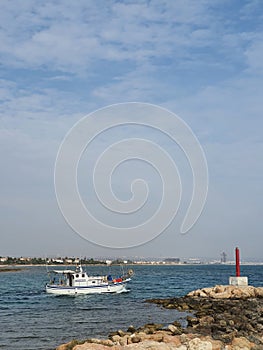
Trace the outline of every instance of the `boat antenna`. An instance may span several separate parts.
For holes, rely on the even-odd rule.
[[[120,264],[121,275],[124,275],[124,269],[123,264]]]
[[[47,259],[47,254],[45,259],[46,263],[45,265],[47,273],[49,274],[48,264]]]

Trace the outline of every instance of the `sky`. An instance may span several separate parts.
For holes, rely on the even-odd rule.
[[[225,251],[229,259],[233,260],[235,247],[239,245],[243,259],[262,260],[263,136],[262,100],[263,86],[263,5],[260,0],[240,1],[177,0],[129,1],[35,1],[3,0],[1,4],[0,21],[0,154],[1,164],[0,181],[1,185],[0,208],[0,256],[86,256],[181,257],[211,257],[220,260],[220,254]],[[96,145],[87,150],[81,159],[79,180],[84,200],[102,219],[111,220],[104,208],[99,208],[92,187],[92,172],[90,168],[105,147],[124,138],[133,137],[157,140],[174,159],[178,168],[182,167],[182,207],[169,227],[156,238],[140,246],[123,249],[107,248],[88,241],[73,231],[64,218],[57,203],[54,185],[54,168],[59,147],[68,131],[83,117],[109,105],[128,102],[139,102],[157,105],[178,115],[193,131],[205,153],[209,175],[208,197],[203,212],[191,230],[185,235],[180,234],[180,226],[189,202],[192,185],[191,175],[179,149],[163,136],[148,128],[139,127],[123,128],[99,136]],[[124,164],[115,173],[116,177],[112,184],[115,195],[126,201],[130,194],[130,185],[138,172],[149,181],[149,208],[134,219],[138,223],[153,212],[161,195],[157,188],[161,178],[146,164],[136,160]],[[127,225],[134,220],[130,216]]]

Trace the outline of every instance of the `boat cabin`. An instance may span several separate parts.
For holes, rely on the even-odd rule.
[[[51,284],[73,287],[78,287],[95,286],[108,283],[108,276],[88,276],[88,274],[84,271],[83,270],[81,266],[78,266],[76,270],[77,271],[71,270],[55,270],[51,272],[55,274],[55,277],[52,279]]]

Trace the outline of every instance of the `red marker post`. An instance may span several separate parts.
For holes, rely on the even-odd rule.
[[[229,279],[229,284],[235,286],[247,286],[248,284],[248,277],[244,276],[241,277],[240,274],[240,253],[239,248],[236,247],[235,251],[236,261],[236,275],[235,277],[230,276]]]
[[[240,277],[240,253],[238,248],[236,247],[235,251],[236,257],[236,277]]]

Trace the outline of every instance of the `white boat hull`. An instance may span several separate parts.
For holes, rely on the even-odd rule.
[[[76,286],[72,287],[68,286],[61,286],[57,285],[49,284],[46,285],[46,292],[51,294],[62,295],[67,295],[88,294],[92,294],[113,293],[118,293],[125,292],[126,290],[126,284],[124,283],[111,283],[113,284],[108,284],[93,286]]]

